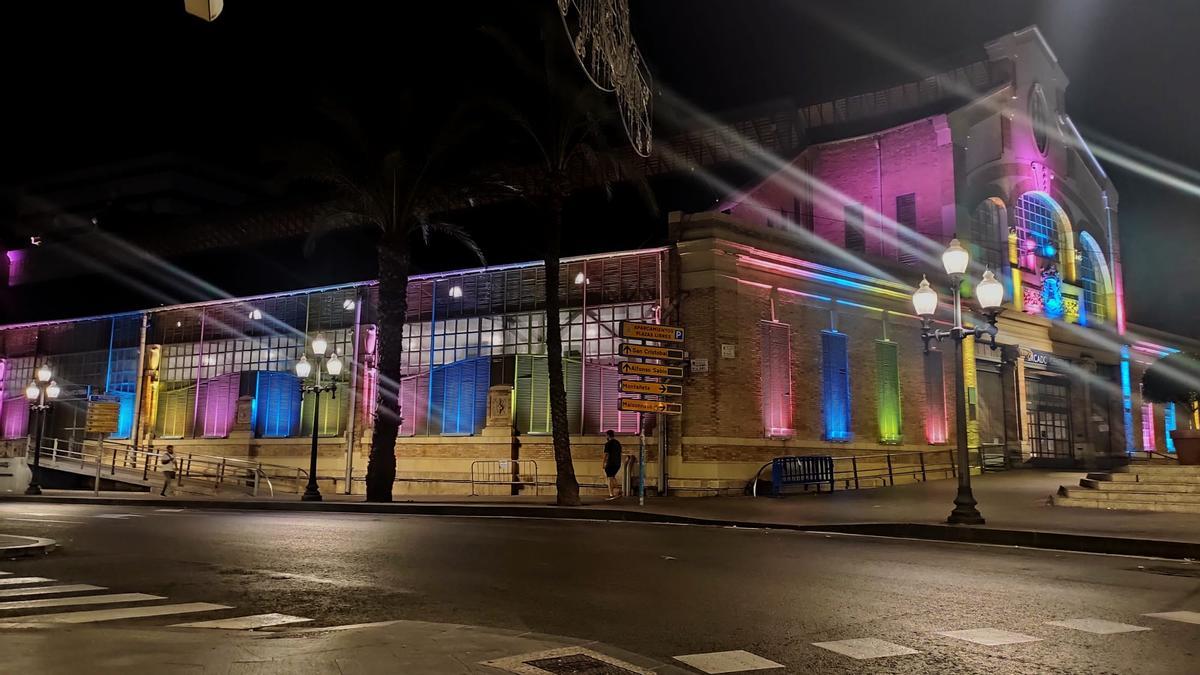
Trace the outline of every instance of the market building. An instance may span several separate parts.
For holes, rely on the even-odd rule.
[[[660,322],[685,328],[688,357],[679,417],[661,416],[649,426],[647,484],[679,494],[739,493],[775,455],[839,456],[839,486],[869,485],[947,475],[954,441],[954,361],[947,349],[924,349],[910,295],[924,274],[944,298],[949,290],[937,258],[951,239],[958,237],[972,253],[971,280],[990,269],[1007,288],[995,346],[967,341],[965,358],[968,440],[978,464],[992,470],[1024,466],[1099,467],[1123,463],[1137,449],[1170,450],[1167,431],[1179,423],[1170,406],[1142,406],[1137,390],[1140,373],[1150,361],[1190,343],[1127,325],[1121,278],[1117,192],[1065,111],[1066,76],[1037,28],[1024,29],[986,44],[987,58],[932,78],[795,110],[807,141],[792,157],[761,154],[765,178],[728,194],[710,211],[669,215],[667,246],[566,259],[560,269],[562,339],[572,443],[581,483],[599,483],[603,433],[611,428],[637,447],[638,415],[619,410],[620,321]],[[83,440],[81,417],[88,395],[109,395],[120,402],[120,424],[112,442],[175,445],[179,452],[257,459],[283,466],[305,466],[313,427],[318,429],[322,484],[361,492],[379,376],[375,368],[377,286],[370,281],[107,316],[0,327],[0,419],[8,453],[21,452],[31,429],[24,389],[39,364],[50,362],[65,393],[48,418],[44,436],[66,443]],[[402,429],[396,445],[400,492],[466,492],[477,462],[513,462],[523,482],[553,484],[541,263],[525,263],[412,277],[400,384]],[[337,390],[323,393],[318,417],[293,367],[318,334],[347,362]]]

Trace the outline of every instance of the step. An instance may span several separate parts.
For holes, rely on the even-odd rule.
[[[1195,513],[1200,514],[1200,504],[1159,503],[1151,502],[1116,502],[1100,499],[1090,499],[1082,497],[1068,497],[1060,495],[1052,495],[1052,504],[1058,506],[1115,510]]]
[[[1151,474],[1092,472],[1086,475],[1087,480],[1106,481],[1116,483],[1132,484],[1143,483],[1185,485],[1200,485],[1200,476],[1193,476],[1185,474],[1165,474],[1157,473]]]
[[[1089,476],[1080,480],[1079,484],[1083,487],[1098,490],[1118,492],[1143,492],[1200,494],[1200,482],[1191,483],[1115,481],[1091,478],[1093,474],[1089,474]]]
[[[1083,487],[1068,487],[1062,486],[1058,493],[1070,497],[1075,497],[1113,502],[1129,501],[1135,502],[1176,503],[1186,503],[1200,505],[1200,494],[1160,492],[1146,490],[1133,491],[1096,490]]]
[[[1136,464],[1119,467],[1113,473],[1161,474],[1183,475],[1200,477],[1200,465],[1180,465],[1176,463],[1170,463],[1166,464]]]

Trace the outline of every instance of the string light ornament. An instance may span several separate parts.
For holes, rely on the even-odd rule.
[[[651,108],[652,99],[650,74],[630,30],[628,0],[557,0],[561,17],[576,58],[592,83],[602,91],[615,93],[623,126],[634,150],[639,156],[648,157],[652,149]]]

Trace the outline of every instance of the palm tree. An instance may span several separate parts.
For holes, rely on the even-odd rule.
[[[334,206],[322,217],[305,245],[310,248],[325,230],[343,226],[366,226],[378,231],[377,250],[379,293],[377,312],[378,336],[378,398],[366,479],[367,501],[390,502],[396,473],[395,444],[404,411],[400,409],[399,398],[403,351],[402,338],[408,310],[407,285],[412,262],[412,242],[417,239],[429,244],[435,235],[446,236],[463,245],[484,265],[485,257],[476,242],[463,227],[433,219],[434,212],[453,201],[457,162],[455,154],[470,130],[461,114],[449,115],[434,133],[404,133],[401,147],[382,152],[370,143],[357,119],[335,106],[325,104],[323,112],[339,133],[338,151],[330,152],[328,144],[309,155],[307,178],[329,186],[337,193]]]
[[[504,185],[530,202],[538,212],[542,225],[545,290],[544,302],[549,395],[556,472],[557,504],[580,505],[579,486],[573,467],[563,365],[560,317],[560,263],[565,205],[578,177],[587,175],[591,184],[603,184],[605,164],[614,161],[605,151],[605,129],[612,116],[601,93],[584,80],[573,60],[557,19],[546,13],[541,28],[542,63],[537,63],[506,34],[495,29],[484,29],[510,58],[518,77],[506,96],[491,101],[491,106],[515,133],[519,148],[515,154],[527,162],[509,160],[513,171]]]

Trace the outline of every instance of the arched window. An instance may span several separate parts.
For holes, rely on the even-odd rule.
[[[1107,318],[1107,291],[1103,273],[1105,269],[1105,263],[1098,252],[1097,245],[1090,235],[1085,232],[1080,234],[1080,247],[1077,259],[1076,268],[1078,284],[1082,290],[1085,311],[1091,316],[1103,320]]]
[[[1000,233],[1005,232],[1005,207],[1003,202],[996,198],[990,198],[979,203],[972,216],[969,243],[975,248],[973,257],[982,264],[998,273],[1003,259],[1003,252],[1007,242]]]
[[[1039,266],[1031,256],[1052,262],[1057,263],[1060,244],[1060,236],[1056,207],[1048,198],[1036,193],[1025,193],[1017,200],[1016,215],[1018,236],[1023,266],[1036,271]]]

